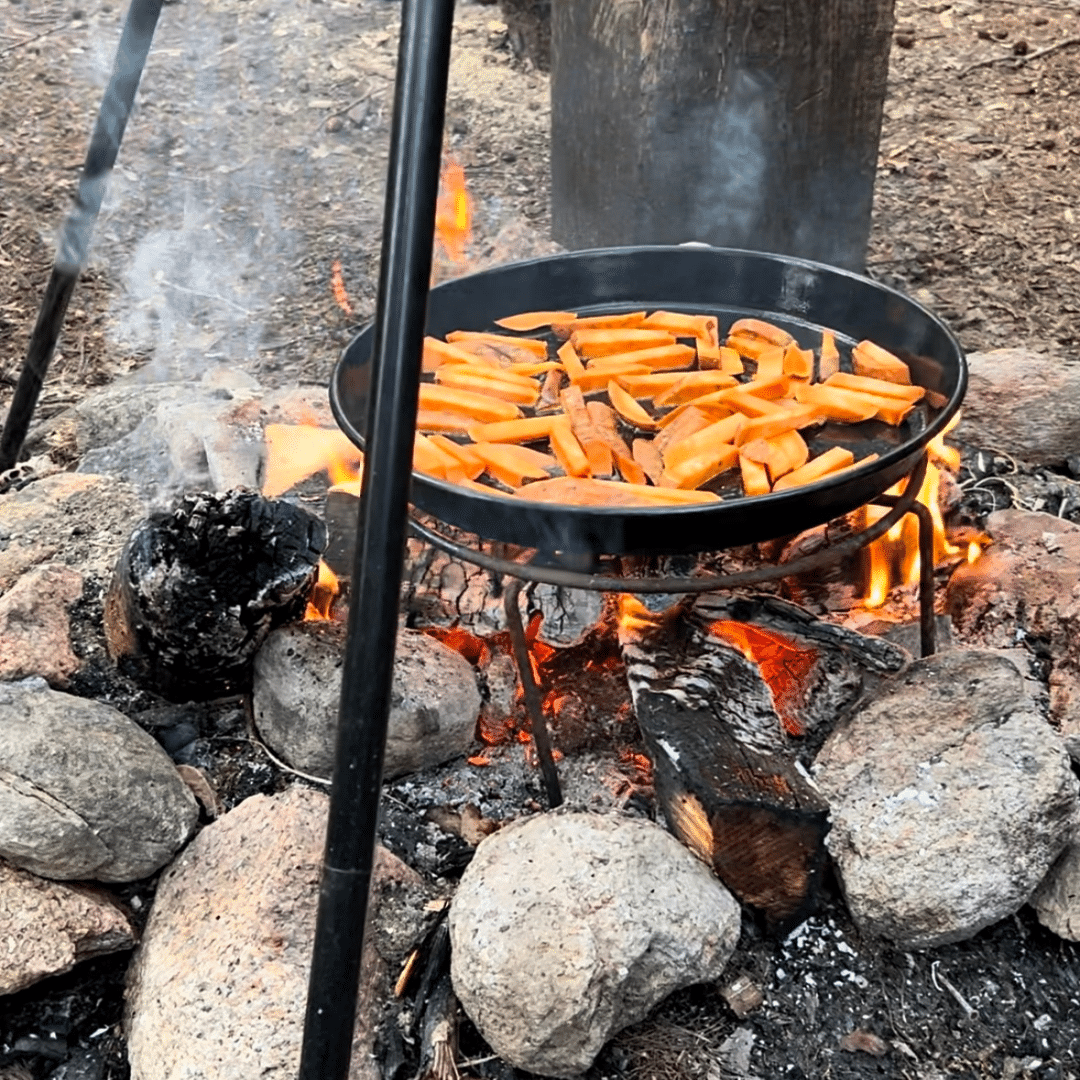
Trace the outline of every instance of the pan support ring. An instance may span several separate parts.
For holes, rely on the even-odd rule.
[[[821,551],[789,562],[725,575],[638,577],[586,572],[558,565],[558,557],[535,551],[518,561],[500,558],[454,540],[410,517],[409,526],[412,535],[449,555],[510,579],[503,592],[507,624],[549,805],[554,808],[563,801],[549,733],[543,713],[541,693],[531,664],[519,600],[524,582],[539,583],[584,590],[638,594],[696,594],[757,586],[780,578],[814,572],[850,556],[881,537],[907,514],[915,514],[918,523],[920,656],[930,656],[937,650],[934,601],[933,524],[930,510],[916,500],[928,467],[928,456],[924,452],[908,475],[901,495],[880,494],[869,503],[889,507],[889,512],[866,528]]]

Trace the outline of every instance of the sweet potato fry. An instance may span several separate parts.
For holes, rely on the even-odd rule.
[[[442,365],[448,363],[464,364],[484,362],[483,359],[468,351],[433,337],[425,336],[423,344],[422,370],[429,373],[435,371]]]
[[[561,311],[542,311],[525,313],[509,316],[495,321],[498,326],[514,331],[526,332],[557,324],[572,323],[577,317],[576,313]]]
[[[925,388],[920,386],[904,385],[875,378],[839,372],[827,379],[826,385],[843,389],[849,389],[910,402],[919,402],[926,394]]]
[[[539,397],[540,386],[537,382],[518,376],[505,378],[499,377],[508,374],[499,369],[483,369],[467,365],[444,364],[435,371],[436,381],[446,386],[483,394],[519,405],[534,406]]]
[[[564,372],[561,368],[555,368],[547,373],[542,388],[540,397],[537,403],[537,409],[542,411],[556,408],[559,403],[559,394],[563,384]]]
[[[854,463],[854,453],[849,449],[837,446],[832,448],[776,481],[773,491],[781,491],[813,483]]]
[[[899,425],[914,406],[914,402],[904,400],[900,398],[866,393],[863,391],[840,388],[834,385],[819,385],[805,388],[812,391],[822,409],[836,408],[836,402],[851,409],[867,410],[872,406],[874,410],[872,417],[894,426]],[[869,418],[863,415],[862,419]],[[829,402],[834,403],[831,407]]]
[[[496,343],[488,341],[472,339],[458,340],[454,347],[463,350],[492,365],[503,368],[516,364],[542,362],[534,350],[517,346],[508,339],[505,343]]]
[[[852,350],[852,361],[855,374],[875,378],[894,383],[911,386],[910,372],[907,364],[887,350],[867,339],[858,343]]]
[[[676,344],[674,336],[664,331],[630,328],[628,329],[589,329],[572,331],[570,339],[579,356],[591,358]]]
[[[669,507],[721,501],[714,493],[654,487],[619,482],[567,476],[537,481],[524,486],[515,493],[516,497],[536,501],[598,506],[640,506]]]
[[[678,337],[702,338],[716,346],[719,344],[718,320],[715,316],[686,314],[660,310],[652,313],[641,324],[641,328],[667,331]]]
[[[742,358],[736,350],[727,346],[720,346],[701,338],[696,338],[696,344],[699,367],[703,370],[718,370],[725,374],[734,375],[742,374],[745,369]]]
[[[690,368],[694,364],[695,352],[693,347],[677,344],[615,353],[591,360],[589,366],[620,361],[641,364],[653,371],[667,371]]]
[[[691,372],[684,375],[675,383],[667,389],[655,395],[654,404],[658,407],[672,406],[685,403],[713,392],[737,384],[735,377],[715,370]]]
[[[624,361],[617,364],[612,364],[596,369],[587,369],[583,374],[572,380],[573,385],[577,386],[585,394],[594,393],[606,389],[609,383],[613,380],[626,375],[640,375],[648,372],[649,368],[643,364],[638,364]]]
[[[446,479],[455,482],[465,479],[475,480],[484,470],[485,465],[482,459],[476,455],[471,446],[457,443],[441,434],[434,434],[428,437],[429,443],[437,447],[454,460],[456,464],[448,464],[446,468]]]
[[[726,399],[726,403],[732,408],[751,418],[756,418],[778,414],[785,411],[784,406],[778,401],[743,392],[745,386],[751,384],[745,384],[737,390],[741,392],[732,392]]]
[[[488,424],[475,424],[468,429],[469,436],[476,442],[503,443],[521,443],[540,440],[549,436],[556,417],[551,414]]]
[[[728,444],[720,444],[707,451],[687,459],[676,466],[666,469],[660,481],[660,486],[689,490],[696,489],[718,475],[732,468],[738,463],[739,454],[735,447]]]
[[[552,451],[567,475],[579,477],[588,477],[590,473],[589,461],[583,449],[573,433],[569,416],[564,413],[555,416],[550,435],[550,444]]]
[[[659,484],[663,471],[663,460],[659,450],[652,439],[637,438],[633,442],[632,451],[634,459],[641,467],[648,478],[655,484]]]
[[[583,375],[585,369],[572,342],[567,340],[557,351],[557,355],[563,366],[569,379],[573,380]]]
[[[668,390],[686,377],[687,373],[679,371],[650,373],[642,375],[618,376],[617,383],[632,396],[637,399],[647,400],[652,399]]]
[[[740,448],[740,454],[767,467],[773,486],[780,477],[804,465],[809,457],[809,451],[804,441],[797,431],[790,431],[770,439],[758,439],[746,444]]]
[[[655,437],[654,443],[660,453],[664,454],[670,445],[707,427],[714,422],[693,403],[679,408],[683,410],[677,420],[663,428]]]
[[[840,370],[840,355],[835,343],[834,334],[828,330],[823,330],[818,365],[818,381],[824,382]]]
[[[737,353],[741,358],[757,362],[761,355],[771,349],[777,347],[777,344],[759,337],[743,334],[730,334],[727,339],[726,346]]]
[[[709,425],[680,439],[668,442],[660,447],[665,469],[670,471],[691,458],[696,458],[709,455],[722,445],[734,445],[747,422],[745,418],[738,413]]]
[[[754,337],[768,342],[773,345],[785,347],[794,340],[790,333],[766,321],[755,318],[744,318],[736,321],[729,329],[729,336]]]
[[[775,413],[747,420],[743,425],[735,438],[735,444],[740,446],[756,439],[768,439],[786,432],[800,429],[820,422],[823,418],[817,406],[810,404],[800,404],[792,408]]]
[[[799,402],[816,406],[821,415],[826,419],[847,423],[857,423],[874,418],[878,406],[861,395],[855,396],[839,388],[820,384],[809,384],[795,388],[796,398]]]
[[[535,377],[541,375],[545,375],[554,370],[562,370],[562,365],[555,361],[532,361],[520,363],[514,363],[504,370],[516,375],[528,377]]]
[[[477,422],[476,418],[464,413],[435,408],[422,408],[418,410],[416,426],[418,432],[434,432],[467,433],[470,427],[474,426]]]
[[[634,459],[630,448],[622,438],[618,431],[615,411],[608,405],[599,401],[591,401],[586,404],[586,409],[600,437],[609,447],[622,479],[630,483],[646,484],[646,475],[639,464]]]
[[[529,351],[541,360],[547,358],[547,343],[540,339],[522,338],[496,334],[461,330],[446,334],[446,341],[464,346],[462,343],[483,343],[499,346],[512,347]]]
[[[512,488],[519,487],[525,479],[544,479],[550,475],[550,471],[559,465],[555,457],[518,445],[502,443],[476,443],[470,448],[483,462],[490,475]]]
[[[785,376],[785,364],[786,348],[781,346],[771,346],[760,354],[757,360],[756,379],[761,380],[771,380]]]
[[[646,316],[646,311],[638,311],[629,313],[595,316],[580,317],[565,323],[552,324],[552,329],[561,336],[568,336],[577,330],[594,330],[631,329],[640,327]]]
[[[483,423],[521,418],[522,414],[515,404],[488,395],[437,384],[421,383],[419,389],[419,410],[461,413],[469,419],[471,423]]]
[[[457,466],[456,460],[443,450],[429,441],[423,434],[416,432],[414,438],[413,469],[440,479],[447,479],[447,469]]]
[[[611,379],[607,385],[608,395],[612,405],[619,414],[629,423],[642,430],[654,430],[657,426],[656,420],[638,403],[636,399],[624,390],[617,380]]]
[[[571,425],[571,430],[585,452],[591,475],[595,477],[604,477],[612,475],[613,461],[611,448],[601,437],[587,410],[581,390],[576,386],[572,385],[561,392],[560,398]]]
[[[762,464],[748,458],[740,453],[739,460],[744,495],[748,497],[764,495],[769,493],[771,489],[767,468]]]
[[[809,379],[813,376],[814,366],[814,355],[812,350],[801,350],[795,342],[785,349],[783,356],[783,373],[798,379]]]

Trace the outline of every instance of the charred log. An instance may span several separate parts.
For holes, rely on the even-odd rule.
[[[105,630],[109,651],[118,666],[157,693],[174,700],[201,700],[245,690],[250,681],[251,660],[272,628],[302,617],[326,540],[325,526],[314,516],[286,502],[241,491],[221,495],[199,494],[185,497],[173,513],[152,515],[136,528],[122,552],[105,603]]]
[[[621,638],[637,719],[654,761],[656,795],[671,829],[708,864],[743,903],[761,913],[770,928],[781,933],[814,910],[827,857],[828,806],[797,757],[802,744],[819,742],[875,681],[902,670],[910,657],[900,648],[817,620],[807,612],[773,597],[731,598],[707,597],[694,608],[684,604],[659,618],[646,613],[622,622]],[[751,657],[756,641],[764,647]]]

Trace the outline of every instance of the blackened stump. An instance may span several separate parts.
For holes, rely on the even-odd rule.
[[[105,630],[110,653],[119,666],[153,691],[173,700],[203,700],[246,689],[250,682],[252,659],[272,628],[302,617],[326,540],[325,526],[314,516],[289,503],[238,490],[224,495],[201,494],[186,496],[174,512],[152,515],[137,527],[122,552],[105,603]]]

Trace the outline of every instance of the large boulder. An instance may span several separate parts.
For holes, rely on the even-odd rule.
[[[588,1069],[605,1042],[617,1031],[642,1019],[658,1002],[681,987],[718,978],[733,952],[740,930],[740,911],[733,897],[692,854],[664,829],[648,821],[583,813],[553,813],[514,823],[482,841],[454,896],[449,917],[453,986],[466,1012],[495,1051],[514,1067],[549,1076],[572,1077]]]
[[[149,876],[167,863],[192,834],[198,819],[198,805],[169,758],[153,738],[111,706],[48,689],[42,679],[0,684],[0,856],[33,873],[58,880],[91,879],[107,882],[133,881]]]
[[[827,740],[815,762],[814,775],[831,806],[832,828],[826,843],[834,858],[851,913],[863,932],[889,939],[902,948],[925,948],[971,937],[981,929],[1020,909],[1068,843],[1078,817],[1078,785],[1063,743],[1044,717],[1033,712],[1020,671],[1007,659],[991,652],[957,651],[921,659]]]

